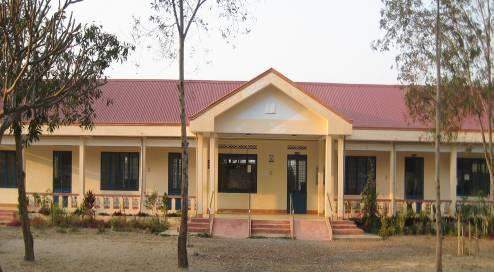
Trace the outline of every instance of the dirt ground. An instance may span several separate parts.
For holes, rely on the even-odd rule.
[[[385,241],[335,241],[331,242],[290,240],[286,239],[253,239],[237,240],[191,237],[189,251],[190,271],[353,271],[432,271],[434,262],[434,236],[405,236],[392,238]],[[113,271],[176,271],[176,237],[163,237],[141,233],[117,233],[109,231],[103,234],[98,234],[93,230],[82,230],[75,232],[59,233],[52,229],[42,230],[35,230],[35,250],[37,261],[33,263],[23,262],[23,245],[19,229],[0,227],[0,264],[5,272],[31,271],[35,272],[70,271],[96,271],[100,272]],[[456,240],[448,237],[445,241],[445,253],[444,257],[445,271],[494,271],[494,241],[484,241],[480,243],[481,252],[479,257],[455,257]]]

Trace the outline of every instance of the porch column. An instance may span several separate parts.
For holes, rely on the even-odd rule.
[[[338,178],[337,176],[338,182],[338,217],[343,219],[344,215],[344,158],[344,136],[340,136],[338,139],[338,148],[337,152],[338,156]]]
[[[325,217],[333,217],[334,210],[331,210],[332,204],[334,200],[334,191],[333,168],[333,140],[332,136],[327,135],[325,138],[325,170],[324,174],[325,188],[324,198],[325,208]]]
[[[451,147],[450,162],[450,178],[449,176],[450,185],[449,183],[450,189],[450,194],[451,204],[450,209],[451,215],[454,215],[456,211],[457,193],[457,149],[456,145],[452,145]]]
[[[326,208],[325,203],[326,196],[324,184],[324,178],[325,156],[325,144],[324,142],[321,138],[318,142],[318,150],[317,155],[318,153],[317,175],[317,199],[318,215],[326,214],[325,212]]]
[[[218,200],[217,191],[217,160],[218,146],[217,139],[215,134],[211,134],[210,138],[209,153],[209,174],[210,174],[209,178],[210,194],[208,198],[208,205],[211,211],[211,213],[215,213],[217,209],[217,198]]]
[[[396,205],[395,201],[396,187],[396,147],[394,143],[391,144],[390,158],[389,179],[389,196],[390,202],[389,213],[392,215],[396,214],[395,213]]]
[[[143,206],[144,200],[146,196],[145,184],[146,176],[146,138],[141,138],[140,151],[139,172],[139,186],[140,194],[139,209],[140,213],[143,210]]]
[[[79,145],[79,177],[78,175],[80,190],[80,200],[79,198],[80,203],[82,203],[84,198],[85,190],[85,152],[86,146],[85,139],[81,137]]]
[[[196,174],[196,200],[197,210],[198,214],[204,214],[203,207],[203,169],[204,165],[203,156],[204,137],[200,134],[196,134]]]

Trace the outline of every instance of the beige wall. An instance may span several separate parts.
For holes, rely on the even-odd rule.
[[[434,153],[412,152],[397,152],[397,176],[396,199],[404,199],[405,186],[404,182],[405,170],[405,157],[415,156],[424,158],[424,199],[431,200],[435,199],[434,174]],[[449,171],[449,165],[450,161],[449,154],[445,153],[441,153],[440,167],[441,193],[441,199],[446,200],[450,200]]]
[[[156,191],[160,194],[168,191],[168,153],[181,153],[181,148],[175,148],[149,147],[151,148],[147,148],[146,155],[147,158],[146,163],[146,183],[145,190],[149,193]],[[189,156],[189,196],[196,196],[196,162],[195,149],[190,149]]]
[[[72,192],[81,194],[81,185],[79,182],[79,146],[61,146],[57,147],[49,146],[32,146],[26,152],[26,192],[53,192],[53,151],[72,151]],[[146,154],[147,158],[146,163],[146,191],[150,193],[157,190],[161,194],[168,191],[168,152],[180,152],[179,148],[148,147]],[[85,187],[86,191],[91,190],[95,193],[122,194],[138,194],[138,191],[100,191],[100,166],[101,152],[107,151],[114,152],[140,152],[140,147],[86,147],[85,162]],[[189,194],[194,197],[196,190],[195,175],[195,149],[190,149],[189,164]],[[17,189],[6,189],[0,188],[0,204],[17,204]],[[14,150],[10,147],[5,147],[1,150]]]

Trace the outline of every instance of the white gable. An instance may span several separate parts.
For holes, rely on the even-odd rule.
[[[351,135],[352,128],[351,121],[347,120],[337,113],[324,106],[301,90],[291,81],[273,69],[268,70],[210,106],[203,111],[192,117],[190,124],[191,131],[195,133],[199,132],[216,133],[245,133],[274,134]]]
[[[243,133],[266,134],[296,134],[301,135],[305,134],[318,135],[324,135],[327,131],[327,120],[320,115],[310,110],[282,92],[271,84],[259,92],[217,116],[215,122],[215,132],[224,133]]]

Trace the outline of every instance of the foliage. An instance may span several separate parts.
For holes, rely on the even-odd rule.
[[[147,196],[146,197],[144,205],[147,209],[152,211],[157,217],[159,208],[160,210],[161,204],[159,200],[159,196],[157,191],[154,191],[153,193]]]
[[[377,201],[376,184],[374,174],[374,170],[375,164],[371,161],[369,161],[370,166],[367,175],[367,181],[365,186],[362,192],[361,197],[363,205],[362,214],[362,226],[365,231],[372,233],[376,233],[379,229],[379,220],[377,208]]]
[[[95,207],[96,198],[94,194],[90,189],[85,195],[84,198],[82,205],[82,209],[83,215],[90,216],[88,217],[94,218],[95,214],[94,205]]]

